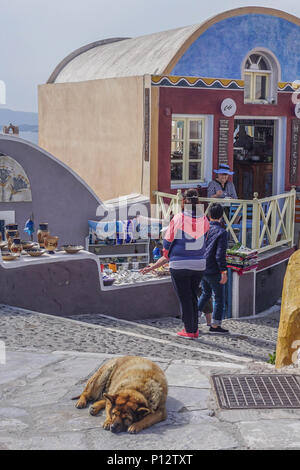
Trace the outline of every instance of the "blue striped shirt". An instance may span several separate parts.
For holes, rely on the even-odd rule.
[[[209,183],[207,190],[207,197],[210,198],[214,196],[218,190],[222,190],[223,194],[218,197],[223,198],[229,198],[238,199],[237,194],[233,182],[229,181],[226,182],[224,188],[222,187],[221,183],[216,180],[214,180]]]

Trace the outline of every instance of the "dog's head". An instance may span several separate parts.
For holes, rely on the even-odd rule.
[[[151,412],[143,395],[135,391],[129,391],[125,392],[121,392],[115,395],[110,395],[104,392],[103,396],[108,402],[108,407],[107,411],[111,420],[110,430],[115,433],[126,431],[131,425],[133,423],[140,420],[145,416]]]

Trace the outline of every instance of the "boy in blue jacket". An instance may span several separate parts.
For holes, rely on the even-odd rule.
[[[201,286],[202,292],[198,302],[198,309],[201,313],[204,307],[213,294],[214,299],[213,320],[208,331],[213,334],[226,334],[230,332],[221,326],[225,299],[225,291],[224,286],[227,281],[227,269],[226,258],[227,242],[228,236],[226,231],[221,224],[223,213],[223,207],[216,203],[211,206],[209,211],[210,225],[206,241],[206,268],[202,279]]]

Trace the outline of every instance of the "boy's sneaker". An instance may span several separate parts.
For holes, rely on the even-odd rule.
[[[178,336],[188,339],[195,339],[199,337],[199,331],[198,329],[196,333],[187,333],[185,329],[182,329],[181,331],[177,333]]]
[[[222,326],[217,326],[216,328],[212,327],[210,327],[209,332],[215,334],[228,334],[229,332],[229,330],[227,330],[221,327]]]

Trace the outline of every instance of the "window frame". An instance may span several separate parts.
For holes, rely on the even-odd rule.
[[[170,163],[182,163],[182,180],[173,180],[170,171],[170,179],[171,185],[182,184],[193,184],[203,182],[205,181],[204,168],[205,144],[206,127],[205,117],[197,115],[192,116],[182,115],[172,115],[171,124],[171,148],[173,142],[183,142],[183,158],[179,160],[176,159],[172,160],[170,155]],[[173,121],[184,121],[184,130],[183,139],[173,139],[172,131],[173,125]],[[201,121],[201,138],[196,139],[194,138],[190,138],[190,123],[193,121]],[[201,163],[200,178],[196,179],[189,179],[189,164],[192,163]],[[189,152],[190,143],[201,143],[201,158],[190,158]]]
[[[272,71],[249,71],[249,69],[246,69],[244,73],[244,82],[245,80],[245,75],[250,76],[250,98],[244,98],[244,103],[255,103],[260,104],[258,103],[266,104],[266,100],[269,104],[270,96],[270,84]],[[266,78],[266,98],[262,99],[258,99],[255,97],[256,91],[256,78],[257,76],[261,76]]]

